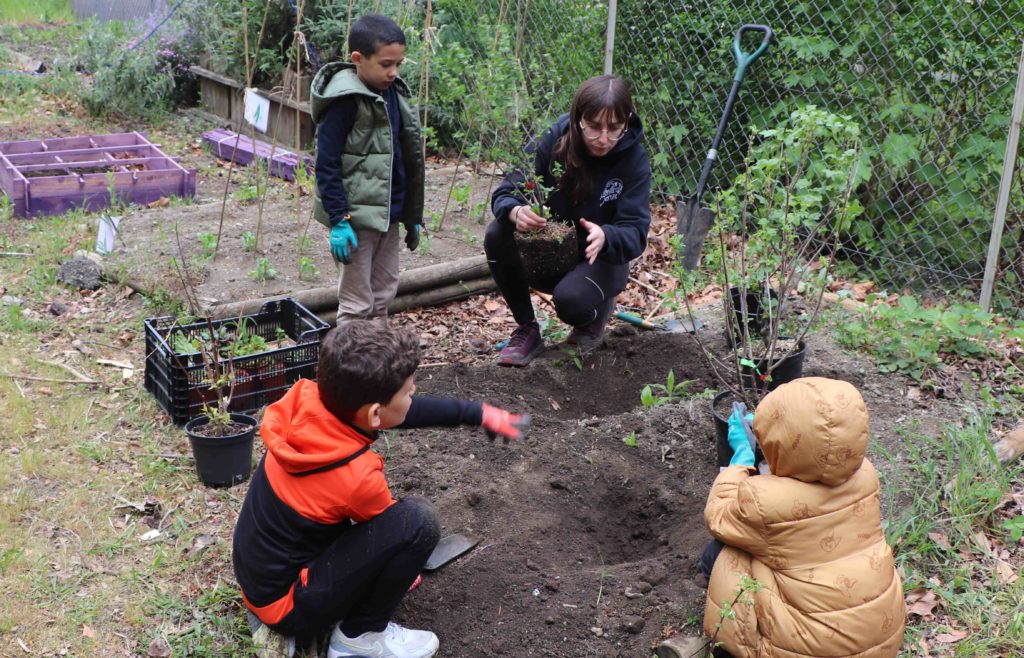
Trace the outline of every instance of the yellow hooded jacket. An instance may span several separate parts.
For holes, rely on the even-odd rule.
[[[735,600],[741,575],[748,575],[764,585],[760,593],[743,595],[755,605],[735,604],[736,619],[723,621],[716,640],[736,658],[895,658],[903,641],[905,613],[902,585],[881,528],[879,482],[875,468],[865,456],[868,437],[868,414],[860,393],[850,383],[822,378],[803,378],[783,385],[766,396],[756,409],[753,428],[773,474],[756,476],[744,466],[732,466],[721,472],[712,486],[704,514],[710,534],[726,545],[715,562],[709,584],[704,626],[707,635],[714,635],[722,604]]]

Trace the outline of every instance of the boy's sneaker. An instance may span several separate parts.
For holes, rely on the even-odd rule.
[[[327,657],[332,658],[354,657],[365,658],[429,658],[435,655],[439,646],[439,641],[436,635],[429,631],[407,629],[391,621],[383,632],[366,632],[355,638],[348,638],[337,625],[332,632]]]
[[[604,331],[615,306],[615,296],[605,301],[604,306],[597,308],[597,317],[589,324],[579,327],[574,327],[566,340],[568,344],[577,346],[583,349],[593,349],[602,344]]]
[[[260,658],[293,658],[295,651],[295,638],[287,637],[274,631],[267,625],[260,623],[253,633],[252,639],[255,650],[255,657]]]
[[[507,344],[501,351],[499,355],[499,365],[521,367],[528,365],[543,347],[539,326],[535,321],[517,326]]]

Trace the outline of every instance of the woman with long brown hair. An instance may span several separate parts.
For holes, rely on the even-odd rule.
[[[599,344],[618,295],[626,286],[630,261],[643,254],[650,222],[649,198],[651,175],[648,157],[642,143],[642,125],[634,110],[628,85],[618,76],[604,75],[586,80],[576,92],[569,113],[559,118],[528,150],[533,150],[536,183],[517,170],[508,175],[492,196],[493,222],[487,227],[484,246],[491,272],[518,325],[498,358],[501,365],[525,367],[544,346],[530,298],[530,287],[551,293],[559,319],[573,327],[567,342],[586,348]],[[551,220],[537,213],[527,200],[526,189],[537,183],[550,191],[545,201],[549,217],[575,224],[580,260],[569,272],[547,281],[528,281],[518,252],[514,234],[542,230]]]

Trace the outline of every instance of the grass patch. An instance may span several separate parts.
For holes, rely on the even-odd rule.
[[[891,513],[885,523],[886,536],[894,551],[911,608],[903,656],[1024,656],[1024,579],[1020,578],[1024,556],[1024,549],[1005,522],[1024,513],[1024,477],[1020,464],[1002,466],[995,457],[990,438],[992,409],[973,411],[963,428],[949,428],[941,438],[929,437],[910,431],[904,433],[906,455],[899,457],[878,445],[878,451],[894,466],[885,486]]]
[[[70,0],[1,0],[0,5],[0,24],[18,25],[22,26],[55,23],[75,22],[75,16],[72,10]]]

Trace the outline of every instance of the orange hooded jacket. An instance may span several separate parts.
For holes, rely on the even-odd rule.
[[[292,610],[295,583],[306,582],[305,566],[337,538],[350,521],[364,522],[378,515],[395,503],[383,474],[384,460],[369,449],[375,438],[339,420],[322,405],[315,381],[301,380],[278,401],[266,409],[260,432],[268,452],[255,472],[236,526],[233,544],[233,563],[245,604],[265,623],[276,624]]]

